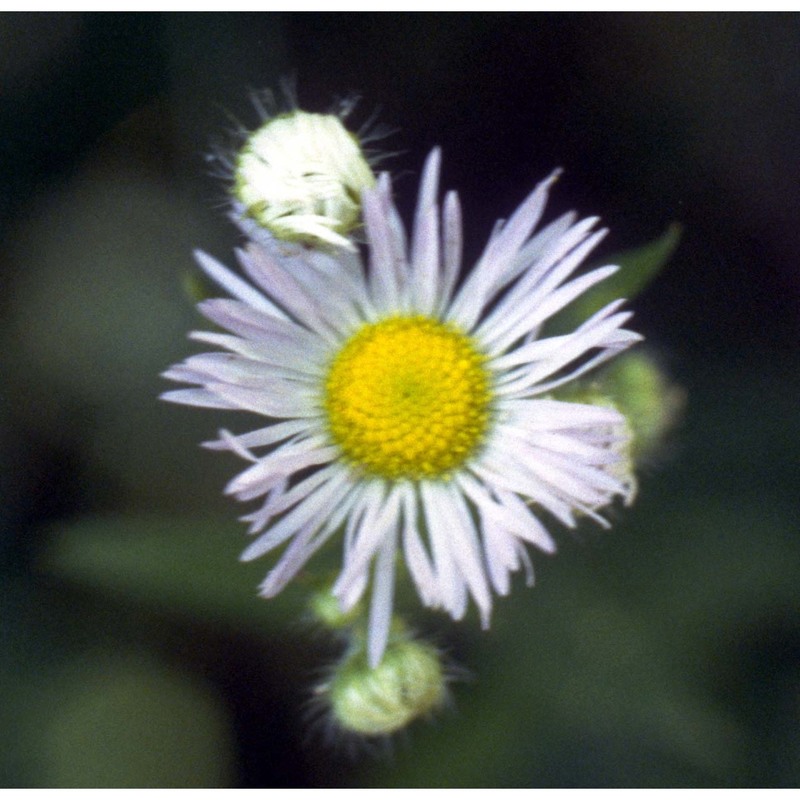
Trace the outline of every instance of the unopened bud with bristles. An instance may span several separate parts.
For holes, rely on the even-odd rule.
[[[302,243],[314,247],[355,249],[348,235],[361,224],[361,193],[375,185],[376,180],[357,136],[347,130],[338,115],[310,113],[296,109],[270,118],[248,137],[235,160],[232,193],[246,214],[278,240]]]
[[[332,720],[338,728],[348,733],[369,737],[388,736],[404,728],[414,720],[428,715],[440,707],[446,698],[446,676],[439,652],[432,646],[402,634],[391,639],[378,667],[369,667],[365,650],[358,647],[347,654],[341,663],[336,666],[329,682],[317,688],[317,694],[327,702]]]
[[[627,353],[607,370],[604,380],[604,387],[614,401],[619,411],[626,416],[632,432],[632,450],[635,458],[648,457],[658,450],[671,429],[679,419],[686,402],[686,396],[683,389],[671,383],[654,359],[645,352]]]

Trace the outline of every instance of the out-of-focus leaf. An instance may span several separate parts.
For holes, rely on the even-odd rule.
[[[222,704],[209,688],[200,682],[149,657],[111,655],[106,652],[90,652],[68,666],[56,680],[55,691],[47,716],[41,722],[38,757],[44,786],[83,788],[197,788],[230,786],[234,778],[234,749],[230,722]]]
[[[604,263],[615,264],[620,267],[619,271],[587,292],[554,317],[547,327],[548,334],[557,334],[572,330],[601,308],[619,298],[633,299],[655,278],[667,263],[679,244],[682,233],[682,226],[678,223],[672,223],[660,237],[645,245],[616,254],[604,259]]]
[[[242,526],[234,520],[172,518],[156,516],[130,517],[117,516],[84,520],[55,530],[41,563],[45,571],[81,585],[164,611],[190,615],[206,621],[263,633],[293,624],[299,608],[291,590],[268,602],[257,597],[256,589],[268,566],[264,563],[242,564],[238,557],[245,543]]]

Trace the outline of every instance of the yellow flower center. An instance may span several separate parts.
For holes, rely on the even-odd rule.
[[[460,466],[478,447],[488,427],[491,395],[489,375],[484,365],[485,359],[475,348],[470,338],[449,325],[421,316],[399,316],[364,326],[343,347],[333,361],[326,379],[324,404],[330,433],[348,460],[368,473],[390,479],[440,477]]]

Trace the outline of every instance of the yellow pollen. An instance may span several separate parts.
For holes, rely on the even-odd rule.
[[[470,338],[453,327],[419,315],[391,317],[378,323],[366,325],[350,338],[333,360],[326,379],[324,403],[330,434],[348,460],[368,473],[389,479],[441,477],[463,464],[479,446],[488,426],[491,400],[489,375],[484,365],[485,359],[475,348]]]

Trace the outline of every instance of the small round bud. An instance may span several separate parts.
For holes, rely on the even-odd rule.
[[[310,597],[309,608],[314,617],[321,625],[330,630],[337,631],[350,627],[363,615],[363,609],[360,602],[347,611],[342,611],[340,600],[332,594],[329,586],[325,589],[316,592]]]
[[[682,389],[670,384],[663,373],[650,357],[643,353],[638,352],[625,355],[607,370],[603,386],[619,411],[625,415],[632,434],[632,451],[635,458],[651,453],[662,441],[665,435],[676,421],[685,403],[685,394]]]
[[[400,730],[416,719],[429,713],[442,705],[446,695],[446,677],[438,652],[430,645],[404,637],[391,641],[377,667],[369,668],[365,651],[361,648],[347,655],[337,667],[329,683],[319,689],[320,694],[326,694],[333,720],[343,730],[363,736],[385,736]]]
[[[375,178],[357,138],[345,128],[340,118],[333,114],[318,114],[295,110],[271,118],[250,135],[237,156],[234,168],[233,195],[243,207],[245,213],[279,240],[318,246],[354,248],[347,235],[361,223],[361,192],[375,185]]]

